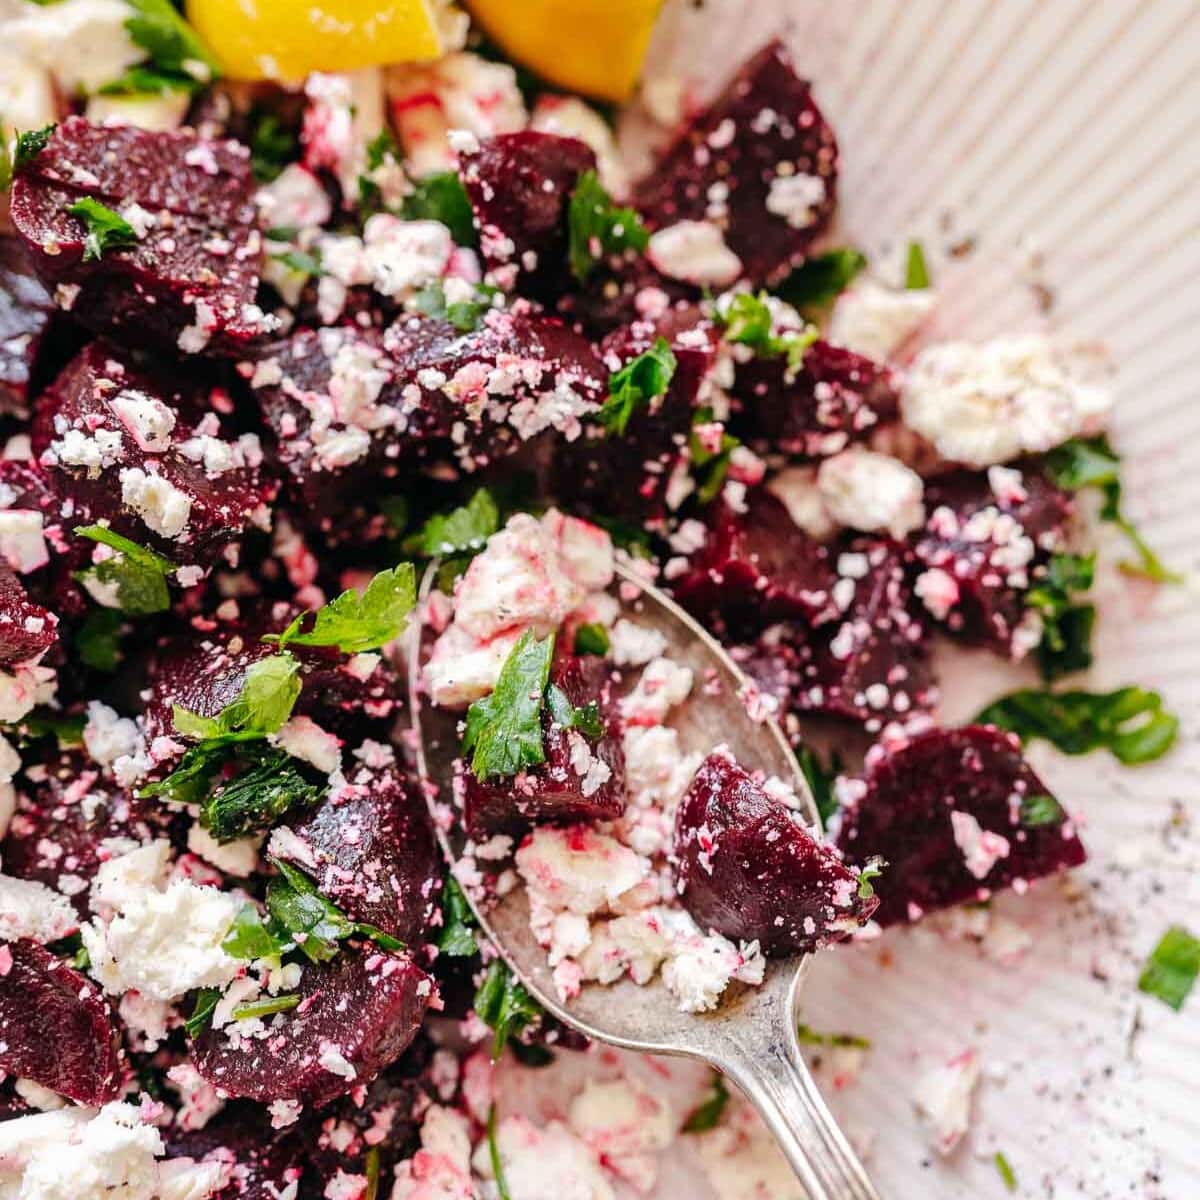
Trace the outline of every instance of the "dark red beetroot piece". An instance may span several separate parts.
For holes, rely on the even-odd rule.
[[[28,254],[18,238],[0,234],[0,413],[25,414],[40,347],[54,316],[55,306],[49,293],[34,273]]]
[[[786,357],[757,357],[736,366],[733,392],[739,408],[731,424],[734,432],[744,440],[801,459],[819,459],[838,453],[851,443],[866,438],[876,426],[897,416],[899,396],[889,369],[855,353],[819,340],[808,349],[796,374],[790,378]]]
[[[844,938],[869,918],[878,901],[860,897],[857,874],[811,836],[783,801],[772,796],[726,752],[717,749],[703,761],[679,805],[676,816],[673,850],[680,901],[699,926],[737,940],[757,940],[766,954],[806,953]]]
[[[700,388],[712,361],[716,332],[695,306],[683,305],[652,321],[640,321],[613,332],[599,347],[606,370],[613,373],[650,348],[660,335],[670,342],[677,364],[667,395],[634,412],[623,435],[611,434],[590,422],[586,436],[575,443],[554,446],[552,462],[553,494],[574,511],[619,517],[639,523],[662,520],[667,514],[667,495],[673,471],[684,462]],[[614,454],[614,445],[619,442],[620,451]]]
[[[813,101],[809,83],[797,77],[783,44],[774,41],[743,66],[718,99],[683,131],[651,174],[635,188],[635,204],[655,227],[664,228],[683,220],[711,220],[714,184],[728,188],[719,222],[725,229],[725,241],[742,261],[745,276],[755,284],[778,280],[803,259],[814,239],[824,230],[833,211],[837,180],[838,152],[834,134]],[[791,189],[800,185],[776,180],[797,180],[802,176],[814,177],[800,200]]]
[[[388,954],[369,947],[361,951],[342,949],[331,962],[305,965],[298,990],[302,997],[299,1007],[270,1018],[270,1035],[264,1039],[244,1038],[235,1049],[226,1031],[209,1027],[193,1044],[193,1060],[199,1072],[214,1085],[232,1095],[268,1102],[279,1099],[298,1099],[316,1108],[372,1081],[381,1070],[400,1056],[419,1030],[434,990],[432,981],[407,954]]]
[[[673,588],[679,602],[702,619],[722,621],[730,630],[754,636],[775,620],[801,618],[816,625],[837,615],[831,592],[837,580],[828,549],[796,525],[781,500],[761,488],[747,495],[747,510],[739,513],[721,500],[709,508],[707,541],[692,557],[688,571],[678,578]]]
[[[39,944],[28,940],[0,943],[0,1070],[31,1080],[84,1105],[102,1105],[120,1095],[123,1074],[119,1038],[108,1002],[94,983]]]
[[[410,946],[419,945],[438,907],[442,881],[441,863],[424,797],[394,769],[372,770],[362,767],[346,771],[352,787],[327,800],[291,828],[308,853],[284,852],[280,855],[314,877],[321,892],[354,920],[371,924]]]
[[[266,331],[263,315],[254,305],[263,246],[253,202],[254,186],[247,147],[231,141],[206,141],[189,131],[151,132],[128,126],[97,126],[72,116],[60,124],[46,147],[17,173],[11,195],[11,219],[30,252],[34,267],[48,286],[65,285],[59,300],[84,325],[137,345],[153,340],[186,351],[233,352]],[[66,210],[86,196],[121,214],[139,234],[134,245],[108,247],[99,258],[84,262],[86,225]]]
[[[468,767],[464,769],[461,780],[465,829],[474,838],[496,833],[519,834],[533,822],[597,820],[618,818],[625,809],[625,775],[621,728],[608,663],[597,656],[571,656],[554,660],[549,682],[559,688],[575,708],[597,703],[604,733],[594,740],[579,730],[565,730],[553,720],[548,705],[543,708],[542,723],[546,762],[512,779],[481,782]]]
[[[17,664],[40,658],[57,639],[58,618],[54,614],[30,601],[19,579],[8,566],[0,565],[0,668],[10,668]]]
[[[989,897],[994,891],[1081,864],[1087,857],[1071,823],[1022,756],[1015,736],[992,728],[976,726],[953,730],[935,730],[919,735],[890,754],[872,750],[858,797],[843,812],[836,842],[840,850],[858,860],[880,855],[888,865],[874,885],[881,901],[876,917],[884,925],[918,918],[923,912]],[[1026,801],[1043,798],[1032,817],[1023,809]]]
[[[109,342],[97,341],[86,347],[64,370],[37,403],[32,430],[33,448],[57,493],[73,501],[78,525],[105,517],[116,531],[139,542],[153,543],[179,563],[211,564],[224,547],[239,538],[277,489],[261,470],[262,455],[256,439],[221,438],[221,421],[200,390],[174,388],[163,374],[149,374],[133,366],[127,355]],[[159,476],[185,497],[188,507],[184,513],[143,503],[144,516],[133,503],[138,493],[126,471]]]
[[[1032,569],[1063,548],[1074,504],[1070,495],[1054,486],[1036,466],[1021,469],[1018,481],[1005,473],[960,471],[929,481],[926,490],[927,521],[924,532],[915,537],[915,554],[924,571],[917,581],[917,592],[927,608],[953,635],[970,644],[984,645],[1013,658],[1022,658],[1035,643],[1039,626],[1026,623],[1026,595],[1033,580]]]
[[[481,250],[491,281],[506,289],[544,298],[564,290],[569,281],[567,242],[567,207],[581,173],[597,168],[594,151],[577,139],[528,130],[488,138],[475,152],[460,156],[460,173],[472,204],[481,235]]]

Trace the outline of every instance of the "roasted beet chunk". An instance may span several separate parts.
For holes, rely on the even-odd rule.
[[[25,413],[39,350],[54,313],[54,305],[49,293],[34,273],[28,255],[19,239],[0,234],[0,413]]]
[[[712,507],[706,541],[691,559],[689,570],[678,578],[674,592],[682,604],[701,618],[723,620],[731,629],[756,634],[772,621],[797,616],[815,624],[827,620],[837,613],[831,592],[837,579],[828,550],[797,526],[780,500],[762,489],[748,495],[746,511],[738,512],[722,501]]]
[[[268,519],[265,507],[276,489],[261,473],[262,453],[256,434],[222,437],[221,421],[201,393],[172,387],[163,376],[136,369],[125,354],[110,343],[98,341],[88,346],[68,365],[37,403],[33,428],[33,448],[57,493],[73,501],[80,525],[103,517],[118,532],[138,542],[151,542],[179,564],[210,565],[222,549],[239,538],[251,523]]]
[[[82,1104],[99,1105],[115,1099],[121,1091],[120,1045],[111,1010],[98,987],[41,945],[28,940],[0,944],[0,1070],[26,1078]]]
[[[203,140],[191,132],[149,132],[130,126],[96,126],[74,116],[59,126],[46,147],[19,171],[12,187],[11,218],[28,248],[36,270],[80,323],[140,345],[151,339],[187,351],[231,352],[264,332],[266,321],[254,303],[261,257],[261,235],[255,227],[254,186],[247,149],[236,143]],[[129,231],[122,244],[89,242],[89,225],[67,210],[81,202],[93,202],[117,213]]]
[[[758,940],[766,954],[809,952],[846,936],[868,919],[878,901],[860,897],[857,875],[817,841],[783,800],[771,794],[720,747],[703,760],[676,812],[673,853],[681,902],[703,930],[715,930],[735,940]]]
[[[20,581],[8,566],[0,565],[0,668],[10,668],[18,664],[39,659],[57,639],[58,618],[52,613],[30,601]],[[4,511],[0,511],[0,551],[4,550]],[[38,523],[38,541],[42,540]]]
[[[1073,508],[1071,497],[1053,485],[1038,469],[992,467],[985,475],[964,470],[930,481],[926,491],[926,506],[929,516],[923,533],[916,536],[915,552],[922,569],[916,580],[916,593],[930,613],[964,642],[988,646],[1015,659],[1021,659],[1040,641],[1041,617],[1026,607],[1026,595],[1034,579],[1035,569],[1066,544],[1066,532]]]
[[[786,356],[754,358],[737,364],[733,392],[739,407],[732,429],[745,440],[802,459],[819,459],[841,452],[849,443],[863,439],[881,422],[895,417],[898,407],[898,395],[889,369],[855,353],[819,340],[808,349],[796,373],[789,372]]]
[[[724,230],[727,246],[740,258],[744,276],[756,283],[777,280],[804,257],[813,240],[826,226],[834,206],[838,153],[834,134],[812,100],[809,83],[797,76],[783,46],[776,42],[765,47],[740,70],[719,98],[682,133],[652,173],[635,190],[635,203],[659,230],[683,221],[714,220]]]
[[[439,904],[442,870],[426,803],[418,788],[390,767],[378,771],[362,766],[348,772],[349,785],[291,827],[296,837],[279,839],[279,855],[314,876],[320,891],[354,920],[370,924],[411,946],[419,944]]]
[[[298,989],[303,999],[297,1008],[268,1018],[269,1033],[262,1037],[231,1035],[231,1029],[210,1027],[194,1043],[194,1063],[201,1074],[217,1087],[232,1095],[268,1102],[280,1099],[295,1099],[319,1107],[357,1087],[368,1085],[381,1069],[398,1058],[417,1033],[433,992],[432,981],[407,954],[393,955],[369,948],[360,952],[344,948],[330,963],[305,965]]]
[[[567,245],[567,206],[580,174],[596,168],[596,156],[588,146],[573,138],[526,130],[486,139],[477,151],[462,156],[459,167],[481,232],[481,248],[492,283],[540,297],[561,292],[568,280]]]
[[[990,727],[928,731],[888,754],[872,752],[865,777],[852,786],[857,796],[844,811],[836,842],[842,851],[860,861],[878,855],[888,864],[875,886],[881,902],[876,918],[885,924],[916,919],[925,911],[987,897],[996,890],[1082,864],[1086,856],[1072,823],[1021,755],[1016,737]]]
[[[550,684],[558,688],[572,707],[583,712],[576,728],[563,728],[547,703],[543,708],[542,723],[546,762],[515,777],[481,783],[468,766],[461,777],[464,823],[471,837],[484,837],[493,833],[519,833],[534,822],[612,819],[622,814],[625,806],[624,757],[619,719],[608,663],[595,656],[558,658],[551,667]]]

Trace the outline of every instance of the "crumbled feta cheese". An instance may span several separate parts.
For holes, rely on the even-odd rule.
[[[13,671],[0,671],[0,723],[12,724],[20,721],[37,705],[47,703],[54,698],[56,690],[56,675],[53,669],[34,664],[17,666]]]
[[[328,169],[336,176],[348,205],[356,199],[358,177],[367,171],[367,146],[385,127],[385,120],[382,71],[375,66],[339,73],[311,73],[305,82],[304,91],[309,103],[305,112],[302,133],[304,148],[304,165],[311,170]]]
[[[831,313],[828,341],[880,362],[886,362],[907,342],[932,312],[936,304],[936,295],[929,289],[890,289],[872,281],[865,281],[840,294]]]
[[[94,430],[90,436],[75,428],[66,429],[59,438],[51,442],[44,461],[85,468],[88,478],[96,478],[106,469],[121,460],[123,453],[123,439],[119,432],[101,427]]]
[[[967,870],[976,878],[981,880],[987,876],[997,861],[1008,856],[1011,848],[1009,840],[998,833],[984,830],[973,814],[956,809],[949,812],[954,839],[963,855]]]
[[[914,585],[914,592],[931,614],[939,620],[945,620],[954,606],[958,603],[960,596],[959,584],[951,574],[939,568],[929,568],[921,573],[917,578]]]
[[[33,1108],[43,1112],[61,1109],[67,1105],[67,1101],[57,1093],[37,1083],[33,1080],[19,1078],[15,1081],[14,1088],[17,1095]]]
[[[41,512],[34,510],[5,508],[0,510],[0,556],[15,573],[24,574],[46,565],[49,561],[49,553],[44,533],[44,518]]]
[[[396,1164],[392,1200],[473,1200],[476,1194],[471,1177],[471,1149],[469,1127],[466,1118],[454,1110],[437,1105],[431,1105],[426,1109],[421,1129],[421,1147],[412,1157]]]
[[[836,523],[831,519],[817,484],[817,467],[793,467],[787,468],[773,476],[766,485],[767,489],[783,503],[794,523],[816,540],[826,540],[836,532]]]
[[[940,1154],[946,1155],[953,1151],[969,1129],[971,1097],[980,1077],[980,1066],[977,1053],[972,1047],[945,1064],[927,1071],[918,1080],[913,1093],[913,1104],[929,1130],[931,1146]]]
[[[642,666],[662,655],[667,646],[667,640],[661,632],[652,628],[640,625],[626,618],[620,618],[610,631],[610,646],[612,661],[619,666]]]
[[[274,737],[275,742],[290,755],[309,763],[324,774],[331,775],[341,769],[341,742],[335,735],[327,731],[307,716],[292,716]]]
[[[665,658],[656,658],[645,667],[637,685],[620,703],[621,713],[628,725],[645,726],[662,724],[671,709],[684,701],[690,693],[693,682],[693,672]]]
[[[197,821],[188,830],[187,849],[220,870],[239,878],[248,877],[258,868],[259,851],[262,841],[261,836],[245,837],[222,843],[218,841],[202,826]]]
[[[332,217],[332,205],[327,192],[313,172],[300,163],[289,163],[276,178],[259,189],[255,199],[262,213],[264,224],[269,228],[292,228],[297,230],[325,225]]]
[[[365,262],[374,287],[380,294],[392,298],[402,298],[443,275],[448,267],[454,244],[449,229],[438,221],[404,221],[387,214],[375,214],[366,221],[363,238]]]
[[[120,476],[122,491],[122,501],[138,514],[149,529],[168,539],[178,538],[187,526],[191,511],[191,498],[163,477],[135,467],[122,469]]]
[[[799,229],[805,228],[813,223],[817,210],[826,198],[826,188],[824,180],[818,176],[800,173],[788,175],[777,175],[771,180],[765,206],[769,213],[784,218],[791,227]]]
[[[695,1136],[695,1145],[707,1179],[719,1200],[805,1200],[808,1194],[754,1109],[739,1095],[731,1095],[720,1123],[713,1129]]]
[[[513,1197],[553,1197],[568,1200],[615,1200],[615,1194],[595,1156],[564,1124],[555,1121],[540,1129],[521,1116],[511,1116],[501,1121],[496,1132],[496,1144],[507,1185]],[[489,1147],[482,1141],[475,1152],[474,1165],[477,1173],[489,1180],[492,1176]]]
[[[885,455],[855,447],[823,461],[818,469],[817,486],[826,510],[833,519],[848,527],[866,532],[886,532],[898,540],[925,523],[922,478],[900,461]]]
[[[436,705],[448,708],[464,707],[494,690],[504,664],[522,634],[519,629],[481,641],[456,624],[452,624],[437,640],[430,657],[422,671],[432,699]]]
[[[739,258],[727,245],[720,229],[710,222],[687,220],[659,230],[651,235],[647,253],[650,260],[664,275],[700,286],[728,286],[741,275],[742,264]]]
[[[735,979],[755,987],[763,982],[765,970],[765,960],[756,941],[735,946],[731,941],[716,933],[705,936],[697,932],[678,941],[671,947],[671,957],[662,970],[663,983],[679,1002],[680,1011],[689,1013],[706,1012],[715,1008],[729,983]],[[686,914],[673,912],[668,915],[676,923],[680,923]]]
[[[53,942],[66,936],[76,929],[79,923],[77,914],[67,898],[40,882],[16,878],[0,874],[0,941],[11,941],[26,938],[42,943]]]
[[[658,1175],[658,1154],[671,1144],[675,1137],[676,1122],[667,1104],[624,1080],[601,1082],[593,1079],[587,1082],[582,1092],[572,1101],[568,1115],[568,1123],[571,1129],[606,1166],[644,1195],[652,1191]]]

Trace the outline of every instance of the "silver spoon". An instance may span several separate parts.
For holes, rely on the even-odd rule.
[[[629,1050],[702,1059],[734,1082],[757,1108],[812,1200],[880,1200],[864,1169],[827,1108],[801,1056],[797,1034],[799,995],[811,955],[769,959],[765,979],[758,988],[731,984],[715,1012],[684,1015],[658,977],[643,987],[626,978],[611,985],[587,984],[569,1006],[559,1000],[544,950],[531,934],[526,890],[519,886],[486,910],[471,903],[480,926],[520,981],[547,1012],[587,1037]],[[692,699],[671,714],[683,748],[704,751],[723,741],[741,762],[791,782],[809,823],[819,820],[811,793],[777,722],[751,720],[739,695],[747,678],[718,643],[679,606],[620,563],[614,585],[625,615],[659,631],[667,641],[665,656],[692,669],[697,683]],[[419,773],[446,798],[451,794],[452,766],[459,752],[458,715],[421,704],[421,627],[414,621],[407,640],[412,722]],[[438,833],[447,861],[457,862],[466,839],[458,826]],[[718,695],[706,695],[702,685],[714,670],[722,685]],[[436,562],[422,579],[421,601],[434,589]],[[622,582],[634,584],[639,594],[633,602],[620,597]]]

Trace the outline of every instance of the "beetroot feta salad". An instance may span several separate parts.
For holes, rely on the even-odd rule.
[[[780,43],[763,47],[710,102],[674,114],[649,173],[635,179],[605,118],[578,98],[551,95],[456,22],[461,45],[437,63],[312,75],[297,87],[235,84],[184,69],[204,47],[169,3],[133,5],[171,35],[132,44],[123,0],[64,0],[35,21],[74,20],[70,79],[0,99],[0,420],[0,1196],[252,1200],[526,1200],[650,1196],[678,1133],[687,1133],[715,1195],[793,1197],[799,1186],[748,1108],[686,1066],[602,1060],[537,1007],[475,928],[469,907],[523,886],[562,1000],[621,979],[665,985],[683,1013],[702,1014],[762,980],[766,960],[862,939],[1082,864],[1081,820],[1022,757],[1028,738],[1141,764],[1169,750],[1177,725],[1156,694],[1132,685],[1101,694],[1058,682],[1091,664],[1089,520],[1114,522],[1133,546],[1125,569],[1164,584],[1173,578],[1127,520],[1105,425],[1113,397],[1080,349],[1020,331],[979,344],[931,335],[940,300],[923,247],[912,243],[903,280],[837,241],[837,137]],[[716,745],[683,745],[675,719],[708,685],[666,654],[661,635],[622,612],[617,560],[665,588],[728,646],[749,677],[748,715],[784,725],[826,826],[807,824],[794,788]],[[451,795],[416,776],[401,635],[416,616],[432,633],[420,684],[429,702],[461,717],[461,756]],[[1042,676],[955,729],[940,722],[936,642],[980,648]],[[979,1066],[968,1052],[921,1085],[916,1101],[941,1152],[961,1139]],[[450,873],[434,833],[460,822],[469,849]],[[525,1076],[570,1087],[568,1099],[539,1108]],[[416,614],[418,573],[432,562],[438,582]]]

